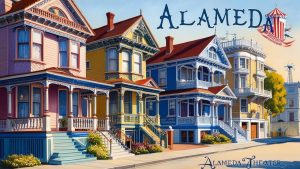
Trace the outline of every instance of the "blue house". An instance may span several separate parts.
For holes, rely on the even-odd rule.
[[[232,102],[237,98],[227,84],[226,79],[226,71],[230,69],[231,65],[221,46],[220,42],[216,36],[212,36],[184,43],[173,45],[173,37],[168,36],[166,39],[166,47],[162,47],[158,53],[147,61],[147,76],[152,77],[161,88],[165,89],[165,92],[161,93],[159,102],[161,127],[165,129],[174,129],[174,143],[201,143],[201,137],[202,133],[221,132],[236,141],[245,141],[245,134],[241,128],[232,123]],[[150,97],[147,102],[148,115],[155,113],[156,105]]]

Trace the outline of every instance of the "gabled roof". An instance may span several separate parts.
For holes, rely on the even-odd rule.
[[[202,52],[215,37],[215,35],[204,38],[179,44],[174,45],[173,47],[174,47],[171,53],[166,53],[166,47],[164,47],[160,48],[160,52],[159,52],[154,56],[151,58],[147,60],[147,64],[151,64],[160,63],[162,62],[174,60],[186,58],[197,56]]]
[[[209,91],[215,94],[217,94],[224,89],[227,85],[223,85],[219,86],[216,86],[208,88]]]
[[[95,35],[95,36],[88,39],[87,41],[88,43],[99,40],[107,38],[114,37],[122,35],[132,26],[138,21],[143,18],[142,15],[139,15],[134,17],[115,23],[114,24],[114,29],[110,31],[107,31],[107,25],[103,26],[99,28],[94,29]]]

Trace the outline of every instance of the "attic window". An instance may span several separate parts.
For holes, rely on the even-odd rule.
[[[61,17],[67,18],[64,12],[60,9],[56,7],[51,7],[50,9],[49,7],[49,12],[53,14],[57,15]]]
[[[216,49],[214,47],[210,47],[212,48],[209,48],[209,58],[216,59],[217,59]]]
[[[142,37],[139,33],[135,32],[133,35],[133,38],[136,42],[141,43],[142,41]]]

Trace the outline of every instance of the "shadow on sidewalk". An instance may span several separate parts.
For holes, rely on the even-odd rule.
[[[272,138],[258,139],[252,140],[255,142],[269,144],[283,143],[288,142],[300,142],[300,138],[288,137],[275,137],[277,138]]]

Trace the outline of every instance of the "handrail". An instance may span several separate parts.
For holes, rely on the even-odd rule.
[[[243,137],[247,137],[246,131],[242,128],[235,122],[231,123],[233,124],[233,127],[237,129],[238,133],[242,135]]]
[[[99,132],[101,136],[102,135],[106,142],[107,147],[109,150],[109,156],[112,157],[112,139],[111,139],[107,137],[101,132]]]
[[[132,144],[136,143],[135,142],[134,139],[131,138],[126,135],[122,130],[118,129],[112,129],[108,131],[110,135],[114,137],[121,145],[122,146],[126,149],[129,150],[127,149],[131,150],[132,146]],[[127,140],[128,141],[130,142],[129,147],[126,145]]]
[[[164,145],[165,143],[164,147],[167,147],[168,143],[168,140],[167,133],[163,130],[157,125],[155,125],[155,124],[151,118],[150,118],[146,115],[144,115],[144,125],[148,127],[155,135],[159,137],[160,144],[162,147],[162,142],[164,139]]]
[[[231,128],[231,127],[221,120],[217,121],[219,122],[220,129],[221,128],[226,132],[233,138],[235,137],[234,129]]]

